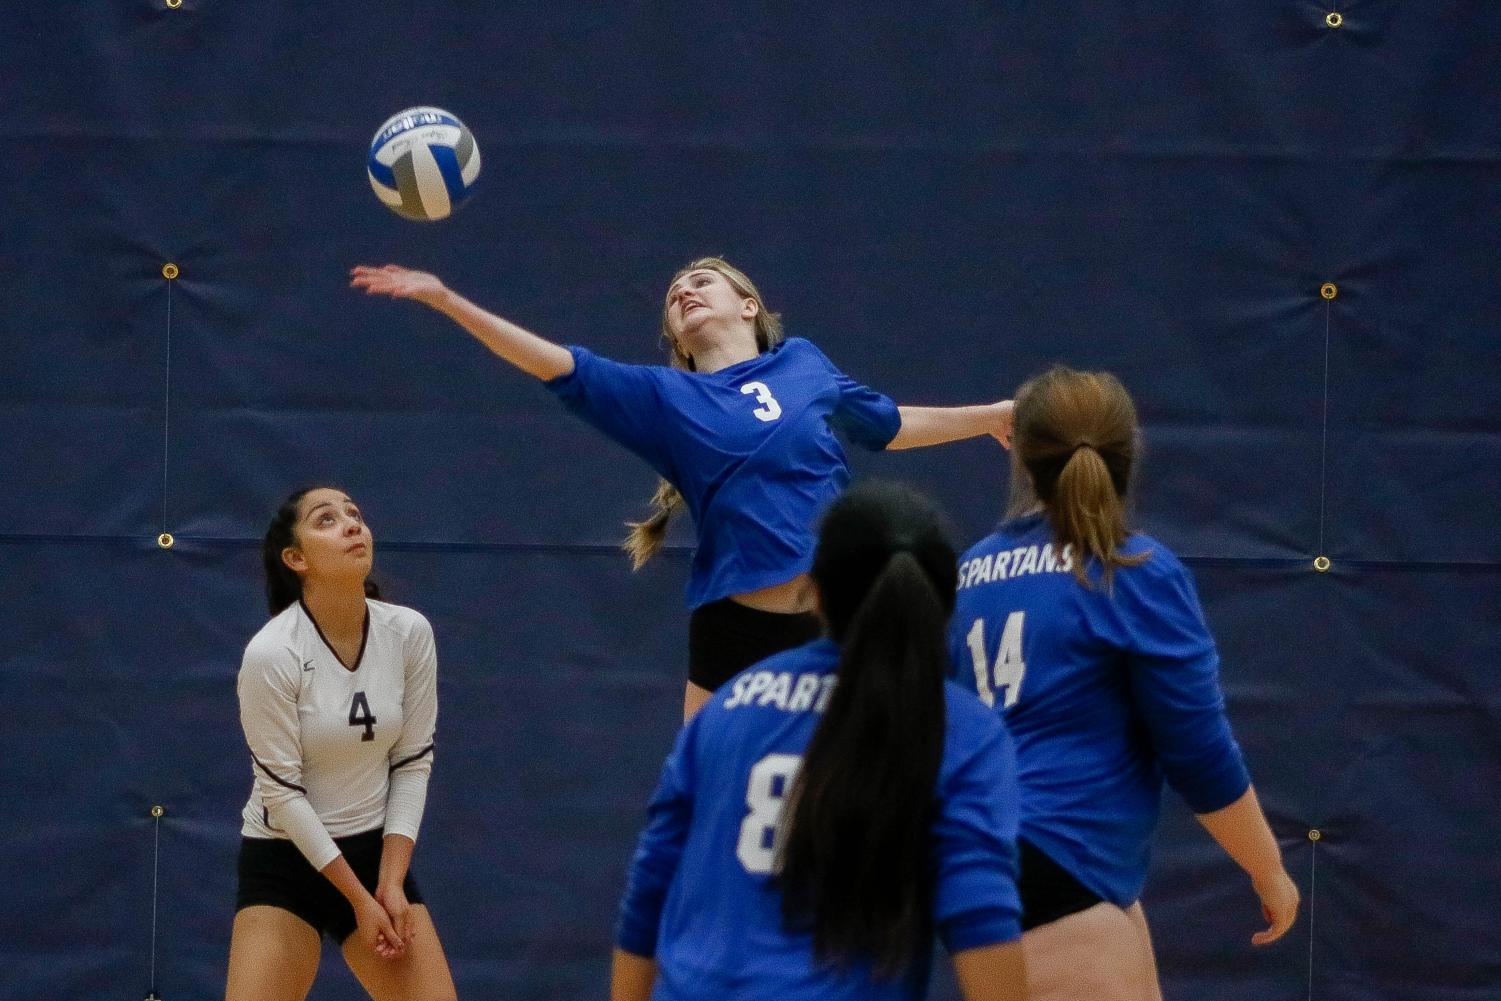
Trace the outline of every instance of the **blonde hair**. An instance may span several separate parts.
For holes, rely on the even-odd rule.
[[[1105,586],[1110,589],[1115,568],[1140,565],[1149,555],[1124,556],[1119,550],[1128,537],[1125,503],[1140,437],[1135,407],[1129,393],[1115,376],[1107,372],[1078,372],[1061,365],[1025,383],[1016,394],[1012,489],[1008,514],[1015,516],[1040,504],[1046,513],[1059,548],[1073,546],[1073,573],[1082,586],[1090,587],[1085,570],[1090,556],[1100,562]]]
[[[685,505],[682,495],[669,481],[662,479],[651,500],[652,513],[642,522],[626,522],[630,532],[622,547],[631,557],[633,570],[638,570],[663,547],[670,518]],[[780,316],[767,309],[759,290],[744,272],[718,257],[703,257],[695,260],[678,271],[669,282],[669,288],[682,277],[696,270],[712,270],[722,275],[741,297],[753,300],[758,308],[753,323],[758,351],[764,354],[785,339]],[[687,371],[697,371],[692,357],[682,350],[669,325],[670,303],[664,301],[661,322],[661,339],[668,352],[671,367]]]

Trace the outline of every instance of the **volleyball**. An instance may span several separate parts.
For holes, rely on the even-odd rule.
[[[468,196],[480,172],[481,156],[472,134],[453,114],[435,107],[414,107],[395,114],[376,131],[369,150],[367,172],[372,187],[382,203],[404,218],[422,221],[435,221],[448,217]]]

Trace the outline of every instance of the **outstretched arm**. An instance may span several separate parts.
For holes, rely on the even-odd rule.
[[[369,294],[384,294],[399,299],[412,299],[440,312],[467,330],[495,354],[523,371],[545,381],[570,374],[574,367],[573,357],[568,350],[482,308],[449,289],[434,275],[393,265],[376,268],[359,264],[351,270],[351,287],[362,288]]]
[[[952,407],[928,407],[900,406],[901,425],[896,435],[886,446],[888,451],[925,447],[985,435],[992,435],[1006,448],[1010,449],[1013,424],[1014,401],[1009,400],[987,405]]]
[[[1253,944],[1266,945],[1282,937],[1295,921],[1300,901],[1299,891],[1284,867],[1279,846],[1269,827],[1253,787],[1248,787],[1245,793],[1228,806],[1210,813],[1198,814],[1197,818],[1216,841],[1249,876],[1262,904],[1263,913],[1270,926],[1252,936]]]

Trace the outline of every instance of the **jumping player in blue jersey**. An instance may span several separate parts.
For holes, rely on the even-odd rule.
[[[1107,373],[1082,373],[1058,367],[1024,385],[1017,394],[1011,504],[1006,521],[962,556],[950,640],[957,677],[1004,717],[1016,743],[1021,790],[1020,881],[1029,983],[1032,998],[1160,999],[1148,928],[1139,902],[1163,778],[1188,803],[1206,829],[1251,878],[1270,926],[1251,938],[1257,945],[1276,941],[1293,924],[1300,903],[1225,717],[1216,652],[1187,569],[1159,541],[1127,530],[1123,507],[1139,438],[1134,405],[1120,382]]]
[[[680,734],[654,795],[621,904],[612,977],[612,1001],[914,999],[926,996],[934,931],[951,953],[965,1001],[1024,998],[1014,843],[1017,815],[1013,750],[1003,724],[971,695],[945,679],[949,667],[943,639],[956,584],[953,550],[926,500],[902,488],[867,483],[835,501],[823,523],[811,572],[830,636],[762,660],[719,689]]]
[[[753,662],[818,636],[808,575],[816,516],[848,484],[850,472],[835,430],[869,450],[915,448],[987,434],[1009,443],[1011,402],[956,408],[902,407],[844,375],[809,340],[784,338],[780,322],[747,276],[719,258],[703,258],[673,276],[664,304],[661,335],[669,347],[672,367],[619,364],[579,347],[561,347],[484,310],[448,289],[435,276],[394,266],[353,268],[351,284],[368,292],[418,300],[459,323],[501,358],[546,382],[567,408],[642,458],[663,477],[651,519],[635,525],[627,546],[637,568],[661,546],[669,517],[681,505],[692,514],[698,537],[687,594],[691,614],[685,717],[690,717],[718,685]]]

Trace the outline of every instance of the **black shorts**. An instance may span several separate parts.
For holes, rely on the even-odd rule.
[[[822,635],[821,619],[814,613],[778,613],[759,610],[725,598],[693,610],[689,626],[689,680],[697,686],[712,692],[746,668],[774,654],[808,643]]]
[[[1018,838],[1019,869],[1018,888],[1022,910],[1021,927],[1024,932],[1102,903],[1102,898],[1084,886],[1071,874],[1044,852],[1023,838]]]
[[[254,905],[275,906],[290,912],[305,921],[321,934],[341,944],[357,927],[353,908],[328,879],[312,867],[300,850],[289,839],[242,838],[238,862],[238,881],[236,911]],[[374,830],[333,840],[361,883],[373,893],[377,887],[384,832]],[[409,872],[403,884],[406,898],[410,904],[423,904],[422,896]]]

